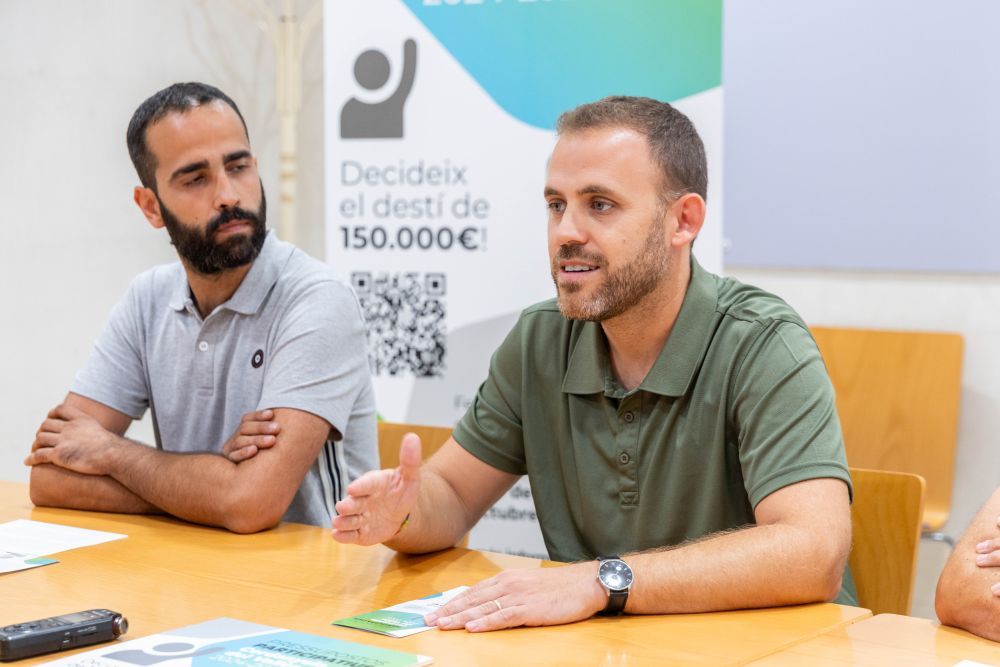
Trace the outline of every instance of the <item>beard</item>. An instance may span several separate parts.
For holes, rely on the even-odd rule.
[[[238,207],[228,208],[222,211],[202,230],[195,226],[184,223],[166,207],[157,194],[161,215],[171,240],[181,258],[185,260],[193,270],[202,275],[214,275],[226,270],[246,265],[254,261],[259,254],[266,237],[266,199],[262,186],[260,207],[256,213]],[[250,235],[234,234],[219,243],[214,239],[215,233],[224,225],[235,220],[247,220],[251,226]]]
[[[568,319],[602,322],[622,314],[638,304],[659,285],[668,273],[670,261],[666,248],[665,215],[654,221],[641,250],[618,269],[608,270],[606,278],[597,286],[592,297],[587,299],[580,293],[581,287],[574,283],[559,285],[559,261],[577,259],[587,264],[607,269],[607,258],[599,253],[586,253],[578,245],[562,245],[552,260],[551,272],[557,291],[559,308],[562,315]]]

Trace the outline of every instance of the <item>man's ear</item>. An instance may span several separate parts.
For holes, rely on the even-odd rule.
[[[704,223],[706,211],[706,202],[701,196],[695,193],[688,193],[683,196],[674,204],[676,215],[677,225],[671,238],[671,244],[675,247],[689,246],[695,239],[699,233]]]
[[[137,185],[134,189],[134,201],[148,221],[151,226],[158,229],[164,226],[158,199],[152,189]]]

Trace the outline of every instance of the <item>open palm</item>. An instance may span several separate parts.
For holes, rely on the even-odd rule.
[[[420,482],[421,444],[418,436],[410,433],[403,437],[400,448],[400,464],[398,468],[374,471],[369,471],[347,486],[347,496],[336,504],[338,516],[333,519],[333,538],[340,542],[367,546],[384,542],[396,534],[415,504],[418,497]]]

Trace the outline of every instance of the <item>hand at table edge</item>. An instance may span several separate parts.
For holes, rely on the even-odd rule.
[[[597,560],[549,568],[508,570],[476,584],[457,596],[435,613],[425,616],[425,624],[444,630],[466,629],[471,632],[481,632],[525,626],[540,626],[565,624],[587,619],[606,607],[607,593],[597,580],[598,564]]]

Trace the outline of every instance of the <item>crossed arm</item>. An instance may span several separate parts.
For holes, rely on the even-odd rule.
[[[1000,489],[996,490],[977,515],[954,549],[939,579],[936,594],[936,612],[942,623],[959,627],[991,640],[1000,642],[1000,561]]]
[[[330,425],[320,417],[298,410],[283,407],[249,414],[225,446],[225,452],[236,450],[258,454],[238,463],[220,455],[207,453],[183,454],[165,452],[122,438],[132,418],[86,397],[70,393],[64,403],[53,410],[42,424],[25,463],[32,466],[30,490],[34,504],[102,511],[141,513],[164,512],[195,522],[224,527],[234,532],[247,533],[266,529],[279,522],[329,433]]]
[[[623,555],[635,574],[626,609],[629,613],[677,613],[774,606],[830,600],[837,595],[850,546],[850,518],[847,485],[836,479],[813,479],[782,488],[762,500],[755,509],[756,525],[712,536],[673,548]],[[419,441],[412,433],[403,440],[398,469],[369,472],[347,487],[348,496],[337,505],[338,515],[333,522],[335,539],[344,543],[372,544],[382,542],[398,551],[418,553],[452,546],[518,478],[476,459],[452,439],[421,467]],[[426,620],[443,629],[492,630],[523,625],[547,625],[571,622],[589,617],[606,607],[606,594],[597,581],[597,561],[552,568],[507,571],[477,584]]]

